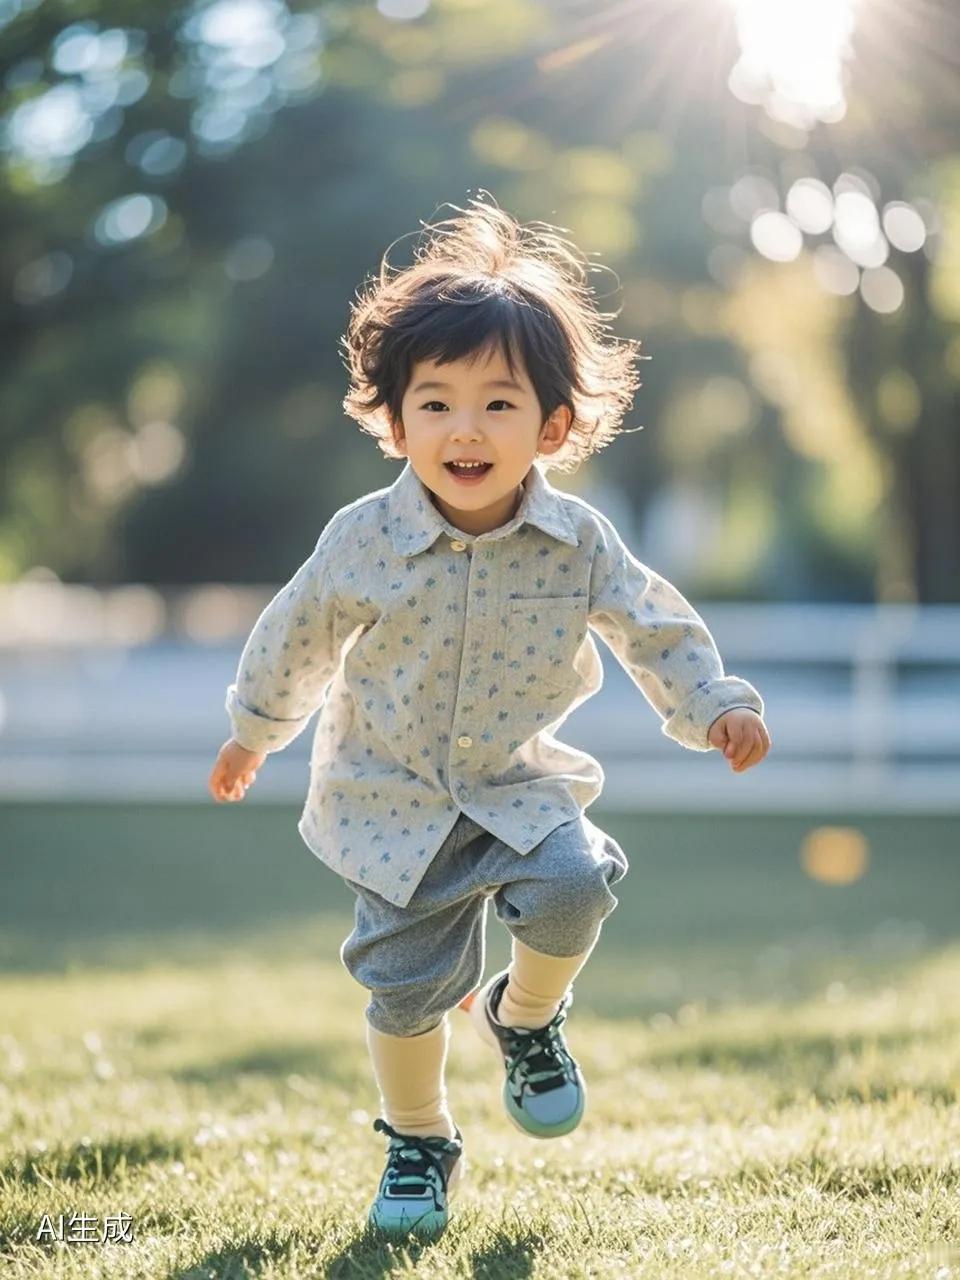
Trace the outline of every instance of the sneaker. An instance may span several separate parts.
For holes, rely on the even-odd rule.
[[[410,1234],[438,1235],[446,1228],[449,1216],[449,1205],[461,1177],[465,1162],[462,1156],[463,1139],[458,1127],[454,1139],[432,1136],[405,1135],[395,1130],[383,1118],[376,1118],[374,1130],[388,1134],[390,1138],[385,1169],[367,1218],[370,1225],[398,1237]]]
[[[508,982],[507,971],[495,976],[462,1004],[479,1035],[501,1055],[506,1072],[502,1097],[507,1114],[518,1128],[528,1134],[543,1138],[562,1136],[577,1127],[585,1111],[586,1089],[577,1064],[568,1050],[561,1029],[573,997],[571,991],[566,994],[554,1018],[544,1027],[532,1030],[501,1025],[495,1017],[500,998]]]

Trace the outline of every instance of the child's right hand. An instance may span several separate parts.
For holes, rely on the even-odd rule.
[[[255,780],[257,771],[266,758],[266,754],[249,751],[231,738],[222,745],[208,781],[208,789],[216,801],[234,801],[243,799],[247,789]]]

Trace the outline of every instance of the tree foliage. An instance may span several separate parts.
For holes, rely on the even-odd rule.
[[[956,599],[960,590],[960,451],[956,434],[960,300],[951,228],[960,217],[956,76],[916,25],[954,21],[928,6],[913,25],[894,14],[865,13],[857,30],[845,118],[802,130],[735,98],[727,82],[738,38],[728,9],[699,0],[646,6],[551,4],[534,0],[437,0],[418,18],[401,22],[367,3],[284,4],[282,0],[215,0],[172,6],[141,0],[6,0],[0,6],[4,54],[2,256],[0,579],[14,579],[38,564],[74,582],[278,581],[336,507],[397,474],[340,409],[345,380],[337,349],[353,292],[386,248],[401,262],[421,221],[483,187],[519,217],[558,222],[607,270],[594,280],[605,309],[623,308],[618,328],[652,355],[629,425],[645,427],[590,463],[644,510],[655,493],[688,481],[719,506],[723,534],[701,567],[703,588],[738,596]],[[752,215],[732,211],[731,194],[744,179],[765,181],[781,205],[798,180],[860,183],[878,208],[912,201],[923,211],[928,235],[921,251],[892,251],[884,266],[903,283],[903,304],[888,313],[818,286],[817,250],[833,246],[830,232],[805,233],[803,254],[789,262],[770,260],[752,244]]]

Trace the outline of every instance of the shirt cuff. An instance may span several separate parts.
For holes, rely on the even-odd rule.
[[[229,716],[234,740],[247,750],[258,753],[269,753],[281,750],[301,733],[310,719],[309,715],[296,719],[274,719],[263,715],[244,705],[239,699],[236,683],[228,687],[225,706]]]
[[[708,730],[717,718],[733,708],[744,707],[752,710],[763,716],[764,706],[761,696],[749,682],[735,676],[725,676],[712,680],[691,692],[661,726],[662,733],[688,748],[699,751],[708,751],[714,749],[707,739]]]

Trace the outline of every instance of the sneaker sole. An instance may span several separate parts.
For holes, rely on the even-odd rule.
[[[486,1017],[486,997],[491,986],[502,976],[502,972],[494,975],[478,989],[467,996],[458,1007],[464,1009],[472,1025],[482,1041],[493,1049],[502,1068],[503,1056],[500,1044],[490,1027]],[[581,1077],[581,1097],[579,1109],[560,1126],[555,1126],[546,1131],[529,1127],[520,1120],[513,1110],[513,1101],[508,1084],[504,1081],[502,1097],[505,1112],[515,1127],[524,1135],[544,1139],[564,1136],[579,1125],[585,1111],[587,1093],[586,1086]]]

